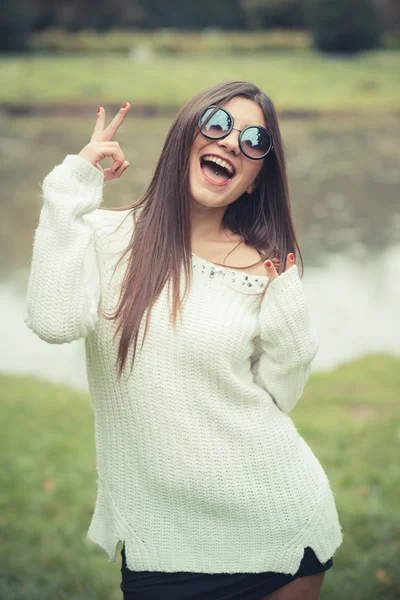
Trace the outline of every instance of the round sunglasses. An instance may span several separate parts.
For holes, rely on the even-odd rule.
[[[214,112],[217,106],[209,106],[203,113],[199,119],[198,124],[199,129],[203,136],[209,139],[221,139],[229,135],[233,129],[240,132],[239,139],[239,146],[244,155],[251,159],[256,160],[264,158],[274,147],[271,133],[264,127],[257,125],[250,125],[241,130],[233,126],[234,121],[232,116],[225,108],[219,108]]]

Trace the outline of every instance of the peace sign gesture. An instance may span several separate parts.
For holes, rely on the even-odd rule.
[[[85,159],[104,174],[104,182],[119,178],[129,165],[129,162],[125,161],[123,153],[117,141],[112,141],[113,137],[123,122],[130,109],[130,103],[125,103],[108,126],[104,129],[105,121],[105,111],[101,106],[98,110],[97,118],[90,142],[77,154]],[[114,160],[110,168],[102,169],[98,162],[104,158],[111,156]]]

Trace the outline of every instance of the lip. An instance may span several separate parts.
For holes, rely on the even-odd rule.
[[[208,152],[199,157],[199,161],[200,171],[202,172],[203,176],[206,180],[206,181],[215,186],[221,187],[225,187],[231,183],[232,179],[228,178],[226,182],[222,182],[218,183],[210,179],[203,170],[201,164],[201,158],[208,155],[217,157],[225,161],[231,165],[233,167],[234,171],[234,178],[236,175],[236,168],[232,161],[221,155],[214,153],[213,153]]]

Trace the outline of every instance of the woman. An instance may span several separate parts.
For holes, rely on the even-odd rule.
[[[179,112],[170,129],[150,186],[140,201],[125,209],[101,209],[103,183],[121,176],[128,164],[117,141],[111,141],[131,107],[126,103],[105,130],[105,112],[100,108],[91,140],[78,155],[69,155],[46,176],[43,183],[44,202],[35,238],[24,322],[38,335],[50,343],[63,343],[85,337],[88,381],[95,414],[98,494],[88,536],[106,551],[111,562],[116,560],[118,542],[123,542],[121,587],[125,600],[162,598],[185,599],[317,600],[326,570],[333,565],[332,555],[343,540],[332,490],[323,468],[288,416],[302,395],[318,345],[294,257],[296,242],[289,199],[283,147],[276,112],[268,95],[247,82],[227,82],[202,91]],[[98,162],[108,155],[114,159],[111,167],[103,171]],[[113,305],[114,315],[105,314]]]

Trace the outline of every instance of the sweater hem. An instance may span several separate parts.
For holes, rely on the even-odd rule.
[[[96,511],[87,535],[90,540],[102,548],[108,556],[109,562],[116,562],[118,542],[125,544],[125,552],[127,568],[134,571],[207,573],[211,574],[258,573],[272,572],[293,575],[298,571],[306,546],[311,547],[320,562],[324,564],[332,557],[342,542],[343,537],[328,479],[325,477],[325,484],[321,489],[319,499],[308,523],[287,543],[278,551],[274,548],[267,559],[257,555],[257,559],[245,560],[242,555],[239,560],[227,559],[225,565],[216,565],[215,553],[191,559],[185,554],[178,557],[175,548],[172,561],[170,559],[171,553],[166,549],[167,560],[159,560],[158,552],[146,547],[131,527],[120,514],[107,489],[108,503],[107,512],[108,520],[101,519],[100,513]],[[330,510],[335,518],[327,519]],[[107,508],[102,504],[102,509]]]
[[[117,547],[120,542],[124,545],[127,568],[136,572],[147,571],[165,573],[178,573],[233,574],[249,573],[253,574],[262,573],[278,573],[286,575],[295,575],[300,568],[300,564],[307,546],[313,550],[319,562],[323,565],[333,558],[342,541],[342,537],[340,535],[335,538],[332,544],[320,544],[314,541],[300,546],[292,551],[285,550],[275,553],[273,558],[256,567],[252,565],[246,565],[241,558],[240,567],[233,564],[231,568],[225,568],[221,567],[217,569],[205,561],[201,567],[195,567],[185,562],[185,557],[180,560],[175,560],[174,564],[167,562],[163,563],[163,568],[157,561],[151,562],[146,562],[136,557],[133,564],[128,557],[132,554],[132,548],[135,544],[128,536],[116,541],[112,548],[94,535],[88,532],[87,537],[104,551],[108,558],[108,562],[117,562]]]

